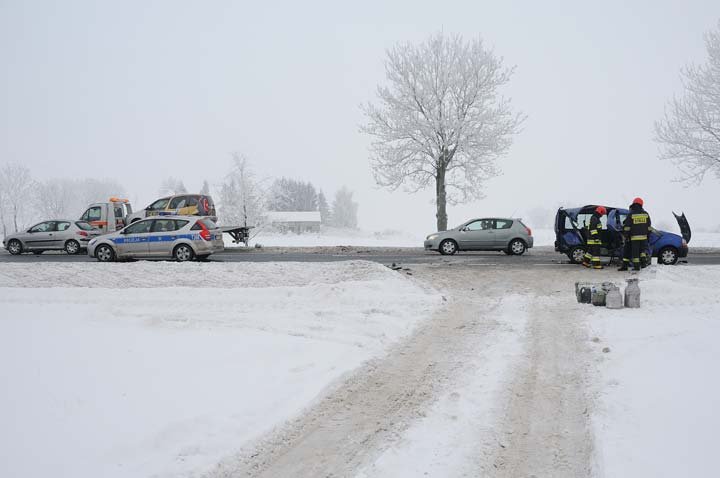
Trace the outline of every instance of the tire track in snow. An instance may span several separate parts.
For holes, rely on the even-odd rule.
[[[419,418],[423,417],[438,395],[444,392],[446,385],[465,365],[465,354],[482,347],[485,340],[492,340],[498,323],[489,318],[501,301],[497,298],[487,300],[481,315],[465,301],[451,298],[447,305],[408,339],[394,347],[387,356],[367,363],[300,417],[283,429],[268,436],[253,448],[241,451],[238,455],[227,460],[205,476],[214,478],[241,477],[313,476],[333,477],[351,476],[402,437],[403,432]]]

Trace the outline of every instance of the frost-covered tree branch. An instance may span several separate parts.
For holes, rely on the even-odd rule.
[[[388,86],[380,86],[377,91],[378,103],[362,106],[368,121],[360,130],[375,138],[371,145],[371,163],[376,181],[381,185],[394,190],[402,186],[413,193],[435,182],[438,231],[447,229],[447,204],[482,198],[484,182],[500,173],[495,163],[508,149],[524,118],[521,114],[513,112],[509,100],[499,96],[499,89],[509,81],[514,69],[503,67],[502,61],[478,39],[466,43],[460,36],[446,36],[440,32],[419,45],[401,44],[387,52],[386,71]]]
[[[683,96],[673,98],[666,107],[664,118],[655,123],[655,136],[661,147],[660,158],[670,160],[677,166],[681,173],[680,180],[693,184],[699,184],[709,172],[720,178],[720,21],[716,29],[706,34],[705,39],[709,62],[703,65],[690,65],[680,71],[685,91]]]
[[[7,227],[6,220],[12,223],[15,232],[25,225],[22,220],[25,212],[29,209],[32,199],[35,183],[28,168],[19,164],[13,163],[8,163],[0,171],[0,217],[2,220],[3,234],[7,235]]]

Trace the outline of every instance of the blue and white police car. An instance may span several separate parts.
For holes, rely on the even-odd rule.
[[[203,259],[216,252],[224,251],[222,232],[212,220],[195,216],[164,216],[160,218],[149,218],[135,222],[119,231],[92,239],[87,246],[88,254],[102,262],[109,262],[122,259],[141,258],[173,258],[178,261],[188,261],[196,258]]]

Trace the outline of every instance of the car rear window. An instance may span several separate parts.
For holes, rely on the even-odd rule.
[[[213,229],[217,229],[217,225],[211,220],[207,218],[202,218],[204,219],[199,219],[193,226],[190,230],[200,230],[201,228],[199,224],[200,223],[202,223],[206,228],[211,230]]]
[[[70,223],[68,222],[58,222],[56,227],[57,229],[57,231],[63,231],[67,230],[70,226]]]
[[[83,221],[79,221],[75,222],[75,224],[78,228],[85,231],[89,231],[94,229],[94,227],[88,223]]]
[[[176,230],[178,230],[184,227],[188,224],[189,221],[185,220],[175,220],[176,228]]]
[[[512,220],[496,219],[495,226],[496,229],[508,229],[512,227],[513,221]]]

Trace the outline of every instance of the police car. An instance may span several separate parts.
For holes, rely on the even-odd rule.
[[[101,262],[109,262],[121,259],[142,258],[173,258],[178,261],[188,261],[195,258],[203,259],[214,253],[224,251],[222,232],[212,220],[195,216],[165,216],[161,218],[151,218],[138,221],[116,232],[98,237],[90,241],[87,247],[89,256],[97,258]]]

